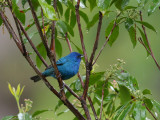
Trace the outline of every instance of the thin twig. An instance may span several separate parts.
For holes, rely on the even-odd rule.
[[[22,25],[20,21],[17,19],[18,22],[22,31],[30,44],[33,49],[42,62],[47,68],[48,66],[48,65],[44,59],[38,51],[37,49],[30,38],[25,30]]]
[[[46,43],[48,41],[47,38],[45,30],[44,21],[43,9],[41,7],[41,12],[42,20],[43,32],[44,36],[46,40]]]
[[[101,100],[103,101],[101,101],[100,114],[100,119],[98,120],[101,120],[102,115],[103,105],[104,93],[105,86],[108,81],[107,79],[102,88],[102,99]]]
[[[72,52],[72,48],[69,40],[67,36],[67,32],[65,35],[65,38],[67,42],[70,52]]]
[[[6,27],[8,31],[12,36],[13,38],[14,36],[14,40],[17,46],[21,52],[23,54],[24,54],[22,45],[21,44],[19,41],[20,41],[17,36],[15,32],[6,18],[5,13],[4,15],[3,11],[0,10],[0,15],[2,19],[4,24]]]
[[[94,106],[92,101],[90,97],[88,95],[87,98],[90,104],[92,110],[95,117],[95,120],[99,120],[98,119]],[[69,40],[68,41],[67,32],[65,35],[65,38],[67,42],[70,52],[72,52],[72,48]],[[84,88],[84,83],[81,77],[79,72],[78,71],[77,75],[80,81],[83,88]]]
[[[55,52],[56,54],[55,43],[55,27],[56,21],[52,21],[51,31],[52,29],[51,36],[51,40],[50,49],[52,53],[54,53],[55,58],[56,60],[56,56]],[[53,0],[53,6],[57,14],[57,0]]]
[[[142,23],[142,28],[144,32],[147,43],[150,51],[150,54],[155,62],[157,67],[158,67],[159,71],[160,70],[160,66],[157,61],[152,51],[151,46],[149,42],[148,38],[145,27]],[[140,10],[140,20],[143,22],[142,12]]]
[[[45,47],[47,52],[47,56],[49,57],[51,64],[55,71],[56,77],[58,81],[59,85],[61,92],[60,90],[63,99],[66,100],[65,92],[64,91],[63,86],[63,82],[59,71],[58,70],[56,63],[55,53],[51,52],[48,46],[47,42],[44,37],[41,29],[40,24],[38,20],[38,18],[34,10],[34,8],[32,4],[31,0],[28,0],[29,5],[31,9],[32,15],[34,19],[36,25],[41,38],[43,43]]]
[[[86,101],[87,94],[89,83],[90,72],[89,68],[90,70],[89,66],[88,59],[84,43],[83,35],[81,27],[80,19],[79,12],[79,8],[80,0],[78,0],[77,3],[76,7],[75,5],[76,12],[76,16],[78,27],[80,37],[81,43],[82,48],[85,60],[86,68],[86,80],[83,93],[81,101],[82,106],[85,112],[86,116],[88,120],[91,120],[90,114],[87,106]]]
[[[68,86],[64,83],[63,83],[67,90],[73,95],[80,101],[81,100],[79,96]]]
[[[93,63],[93,66],[95,64],[101,53],[108,42],[111,35],[112,35],[113,31],[116,26],[116,21],[115,21],[112,29],[105,42],[101,48],[101,49],[95,59]]]
[[[103,17],[101,12],[99,12],[99,21],[97,29],[97,34],[96,38],[92,52],[89,63],[90,67],[91,67],[92,67],[92,63],[95,55],[96,50],[97,50],[99,39],[101,28],[102,23],[102,19]],[[93,68],[91,68],[91,69],[92,69]]]
[[[80,20],[79,12],[79,8],[80,0],[78,0],[77,3],[76,7],[75,5],[76,12],[76,16],[78,27],[80,38],[83,52],[86,64],[88,63],[88,59],[85,47],[84,42],[83,33],[82,32]]]
[[[158,120],[154,114],[152,112],[146,105],[144,102],[144,105],[148,111],[152,116],[155,120]]]
[[[29,56],[28,52],[24,57],[25,57],[28,62],[35,71],[43,80],[47,87],[60,99],[64,104],[65,105],[72,111],[79,120],[85,120],[85,119],[77,109],[66,99],[67,100],[62,99],[61,95],[55,90],[53,86],[51,86],[51,85],[41,73],[33,62]],[[8,22],[6,17],[3,12],[3,11],[0,10],[0,17],[2,18],[3,22],[7,29],[10,34],[12,35],[13,39],[15,42],[17,46],[23,55],[23,49],[21,48],[21,44],[18,42],[16,41],[20,41],[19,40],[17,36],[12,28]]]

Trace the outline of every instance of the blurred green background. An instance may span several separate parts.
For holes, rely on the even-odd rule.
[[[42,81],[37,83],[33,83],[30,79],[31,76],[35,75],[35,73],[21,54],[5,28],[3,32],[2,27],[0,29],[0,91],[0,118],[7,115],[14,115],[18,113],[18,109],[17,108],[16,103],[13,97],[9,92],[7,82],[11,83],[11,85],[16,86],[20,83],[22,86],[25,85],[25,89],[21,98],[21,104],[25,98],[33,100],[33,108],[31,111],[32,114],[35,110],[50,109],[54,110],[55,104],[56,106],[58,100],[55,95],[53,95],[43,83]],[[103,71],[107,69],[111,65],[117,62],[117,59],[123,59],[127,64],[123,67],[128,71],[129,71],[131,75],[135,76],[139,83],[141,89],[148,88],[146,89],[151,89],[153,96],[154,100],[160,101],[159,91],[160,89],[160,72],[156,66],[151,56],[147,57],[147,54],[143,46],[138,43],[134,50],[130,40],[129,35],[123,24],[120,27],[120,33],[118,38],[112,47],[106,46],[100,57],[97,62],[99,66],[95,71]],[[144,13],[144,21],[146,21],[153,25],[157,29],[157,34],[147,29],[147,34],[153,51],[159,64],[160,62],[160,26],[159,22],[160,18],[160,11],[158,10],[148,18],[147,13]],[[97,28],[97,24],[92,27],[89,32],[86,29],[86,25],[82,20],[82,25],[84,36],[86,48],[88,56],[90,55],[94,42]],[[111,13],[111,18],[104,17],[103,22],[102,29],[101,31],[100,40],[97,52],[98,52],[105,41],[105,30],[107,26],[113,17]],[[42,114],[42,118],[49,118],[50,120],[54,119],[59,120],[68,120],[74,117],[69,115],[73,114],[69,112],[64,114],[68,117],[61,116],[57,117],[54,113],[54,111]],[[71,39],[80,47],[80,42],[79,35],[77,29],[77,25],[74,30],[75,32],[75,37]],[[63,56],[69,54],[69,51],[67,45],[64,41],[61,41],[63,48]],[[57,88],[58,85],[55,79],[49,77],[49,81]],[[90,21],[97,10],[98,9],[94,9],[90,14],[88,10],[89,16]],[[33,38],[33,42],[38,43],[41,39],[37,36]],[[65,82],[69,84],[78,77],[76,76],[71,79]],[[80,74],[84,74],[84,71],[80,70]],[[44,66],[42,66],[41,71],[44,71]],[[34,28],[28,32],[32,32],[35,28]],[[78,51],[74,47],[73,48],[74,51]],[[65,107],[61,107],[61,109],[66,109]],[[9,11],[7,15],[10,15]],[[59,109],[57,113],[61,111]],[[12,17],[9,18],[12,19]]]

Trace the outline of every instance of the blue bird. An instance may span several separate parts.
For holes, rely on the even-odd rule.
[[[58,69],[61,74],[61,78],[64,80],[66,80],[72,77],[78,73],[76,72],[78,72],[81,60],[81,57],[84,57],[79,53],[75,52],[71,52],[70,54],[66,56],[61,58],[56,62]],[[42,74],[43,75],[46,77],[51,76],[55,78],[56,78],[55,71],[53,67],[52,66],[52,65],[48,67]],[[40,80],[42,79],[37,75],[32,77],[31,76],[31,81],[32,79],[35,83],[36,82]]]

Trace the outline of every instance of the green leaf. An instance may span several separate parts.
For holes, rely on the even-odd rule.
[[[1,16],[0,19],[0,26],[1,26],[3,22]]]
[[[29,38],[32,39],[32,37],[38,33],[39,32],[33,32],[29,34]],[[24,37],[23,40],[23,41],[25,45],[28,41],[26,37]]]
[[[144,33],[142,31],[138,26],[138,30],[139,30],[143,40],[143,42],[147,49],[150,51],[148,43]],[[150,54],[146,49],[147,53],[147,56],[151,55]]]
[[[80,91],[82,87],[81,83],[79,79],[77,79],[75,83],[75,89],[78,91]]]
[[[118,108],[117,109],[115,114],[114,115],[113,120],[118,120],[118,117],[121,115],[122,111],[126,109],[129,104],[130,106],[130,102],[127,102],[127,103],[123,105]]]
[[[45,112],[52,111],[50,110],[38,110],[32,114],[32,117],[35,117]]]
[[[108,104],[108,105],[106,113],[109,117],[110,116],[114,113],[115,109],[115,104],[113,100]]]
[[[44,0],[50,5],[51,5],[51,0]]]
[[[20,97],[19,95],[20,91],[20,84],[18,84],[16,92],[16,95]]]
[[[97,82],[103,77],[104,77],[104,73],[106,72],[98,72],[96,73],[92,73],[90,76],[90,80],[89,85],[93,85]]]
[[[104,98],[104,101],[107,102],[111,101],[112,99],[116,97],[116,94],[109,94],[108,96]]]
[[[20,97],[23,91],[25,86],[23,86],[19,94]]]
[[[135,21],[137,22],[152,30],[155,32],[157,32],[154,27],[150,24],[146,22],[139,21]]]
[[[96,4],[96,0],[88,0],[88,1],[90,5],[90,11],[92,11],[97,5]]]
[[[124,104],[131,100],[131,95],[129,90],[126,86],[120,85],[119,86],[119,90],[120,88],[119,93],[120,91],[120,96],[121,104]]]
[[[71,26],[67,23],[65,23],[67,27],[67,31],[74,37],[74,32],[72,27],[74,26]]]
[[[68,32],[68,29],[66,23],[60,20],[59,19],[56,23],[56,24],[61,31],[64,35]]]
[[[154,108],[156,108],[156,109],[159,113],[160,115],[160,103],[156,102],[158,101],[153,100],[152,101]]]
[[[97,6],[100,10],[101,11],[105,11],[109,8],[111,1],[112,0],[97,0]]]
[[[87,14],[80,10],[79,11],[79,15],[82,17],[86,24],[90,23],[89,22],[89,20]]]
[[[57,116],[59,116],[71,110],[67,109],[65,110],[64,111],[57,114]]]
[[[58,20],[58,17],[57,19],[55,11],[53,7],[54,6],[49,5],[45,0],[38,0],[43,10],[44,15],[49,19],[52,20]]]
[[[63,103],[60,99],[58,102],[58,103],[55,108],[55,111],[57,111],[60,106],[64,104]]]
[[[71,42],[76,48],[80,54],[83,54],[82,48],[81,50],[76,44],[71,41]]]
[[[59,13],[60,11],[61,17],[63,14],[63,7],[61,3],[61,2],[58,1],[60,0],[57,0],[57,6]]]
[[[24,9],[24,7],[27,2],[27,0],[22,0],[21,2],[23,7]]]
[[[8,83],[8,87],[10,91],[13,96],[15,95],[12,88],[10,83]]]
[[[6,116],[1,119],[2,120],[13,120],[11,119],[15,116]]]
[[[57,55],[60,57],[62,56],[62,46],[58,39],[55,39],[55,46]]]
[[[146,106],[151,110],[152,110],[153,106],[153,105],[150,99],[146,98],[143,99],[145,100],[143,100]]]
[[[108,43],[111,47],[112,45],[116,40],[119,34],[119,26],[116,25],[111,35],[110,36]],[[105,32],[106,39],[108,37],[111,32],[114,25],[114,24],[113,20],[108,26]]]
[[[133,25],[133,20],[131,18],[127,18],[125,22],[125,27],[128,31]]]
[[[94,92],[96,97],[99,98],[100,101],[102,97],[102,89],[104,90],[104,98],[107,97],[107,95],[108,95],[109,91],[108,91],[108,84],[107,84],[104,86],[105,82],[104,81],[100,81],[101,80],[97,81],[96,85],[95,85],[95,92]],[[104,86],[104,87],[103,87]]]
[[[115,3],[115,5],[118,9],[122,11],[123,9],[124,11],[124,8],[128,5],[129,1],[130,0],[117,0]]]
[[[142,102],[141,101],[137,101],[135,105],[133,110],[133,114],[132,114],[135,120],[145,120],[146,118],[146,109]]]
[[[38,1],[39,0],[31,0],[33,6],[36,12],[38,9],[38,8],[40,5]]]
[[[70,8],[66,8],[68,9],[66,10],[64,16],[65,16],[65,20],[68,24],[69,21],[70,13]]]
[[[129,89],[131,90],[129,91],[134,91],[139,90],[139,86],[137,80],[136,81],[135,77],[131,76],[127,71],[123,71],[122,73],[121,70],[118,74],[117,72],[116,75],[119,80],[117,80],[117,82],[119,85],[123,85],[127,87]]]
[[[119,116],[120,117],[116,120],[125,120],[126,117],[131,110],[133,106],[133,104],[129,104],[122,112]]]
[[[95,14],[91,21],[87,24],[87,29],[89,30],[93,25],[94,27],[94,24],[98,21],[99,17],[99,13]]]
[[[24,11],[19,10],[19,8],[17,6],[14,10],[14,12],[17,18],[21,21],[24,26],[25,24],[25,15]]]
[[[130,29],[128,30],[131,41],[133,45],[133,48],[135,48],[137,42],[136,39],[136,31],[134,27],[130,27]]]
[[[143,92],[143,95],[149,94],[152,95],[151,91],[148,89],[144,89],[146,90],[143,90],[142,94]]]
[[[71,11],[70,24],[70,25],[73,29],[76,24],[76,18],[75,11]]]
[[[42,42],[36,47],[40,54],[44,59],[46,59],[47,53],[45,48]],[[42,62],[38,56],[36,56],[36,64],[38,68],[40,68],[42,64]]]
[[[153,12],[154,14],[154,12],[156,9],[157,8],[160,6],[160,2],[158,2],[160,1],[156,2],[149,6],[148,11],[148,16],[150,16]],[[155,1],[157,0],[152,0]]]

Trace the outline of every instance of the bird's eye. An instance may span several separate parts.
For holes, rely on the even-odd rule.
[[[81,55],[78,55],[77,58],[81,58]]]

